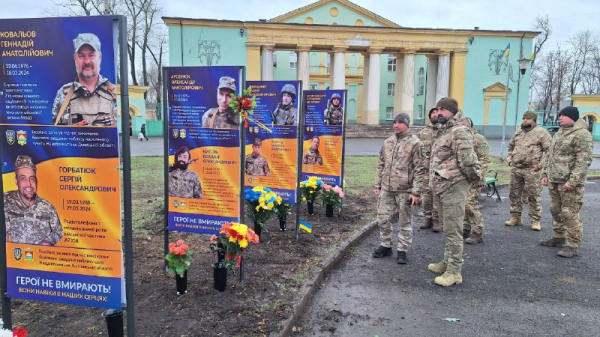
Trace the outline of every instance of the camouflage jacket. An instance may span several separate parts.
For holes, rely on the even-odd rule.
[[[473,129],[474,145],[477,158],[481,166],[481,174],[484,178],[490,163],[490,156],[489,145],[487,139],[483,136],[476,131],[478,130]]]
[[[319,152],[318,150],[313,150],[312,148],[308,148],[310,149],[308,150],[304,153],[302,162],[303,164],[316,165],[323,165],[323,160],[322,156]]]
[[[245,173],[248,175],[266,176],[270,176],[270,171],[267,160],[264,156],[260,155],[255,157],[254,154],[251,154],[245,157]]]
[[[232,109],[228,107],[225,112],[218,112],[218,108],[213,108],[206,111],[202,117],[202,127],[208,128],[231,129],[239,129],[239,116],[236,115]],[[213,121],[211,127],[211,120]]]
[[[26,205],[21,199],[17,190],[13,190],[4,194],[6,232],[6,241],[9,242],[35,244],[41,244],[44,240],[53,246],[60,241],[63,236],[63,229],[55,207],[43,198],[36,196],[32,206]]]
[[[470,183],[473,184],[483,179],[483,175],[481,172],[481,166],[477,157],[474,146],[473,134],[462,120],[463,115],[461,110],[455,116],[444,125],[441,126],[433,143],[430,167],[430,185],[435,194],[441,194],[456,183],[462,180],[466,180]]]
[[[200,181],[197,173],[189,169],[183,170],[176,168],[169,172],[169,196],[175,197],[201,199],[202,197],[202,191]]]
[[[418,137],[412,134],[409,129],[405,131],[394,135],[386,139],[380,151],[379,159],[377,168],[375,188],[390,191],[404,191],[409,192],[413,195],[420,196],[421,190],[426,173],[423,144]]]
[[[562,127],[553,137],[545,161],[544,171],[542,173],[543,177],[547,177],[551,183],[564,183],[568,182],[571,186],[583,186],[587,177],[587,170],[592,161],[593,145],[592,137],[584,120],[580,119],[571,127],[566,128]]]
[[[273,124],[282,125],[297,125],[297,108],[289,104],[286,109],[283,105],[279,104],[275,110],[272,113]]]
[[[432,125],[427,125],[418,132],[418,137],[421,141],[423,145],[424,155],[425,160],[424,161],[425,166],[429,171],[431,151],[434,137],[437,131],[436,127]]]
[[[342,125],[343,123],[344,114],[344,110],[341,106],[337,107],[337,108],[332,105],[330,105],[324,112],[325,120],[326,121],[324,121],[326,125]]]
[[[548,131],[534,123],[532,130],[526,131],[519,127],[519,128],[512,137],[508,145],[508,150],[507,161],[510,166],[518,168],[531,168],[536,164],[541,170],[541,163],[544,153],[546,153],[550,146],[551,142],[551,137]]]

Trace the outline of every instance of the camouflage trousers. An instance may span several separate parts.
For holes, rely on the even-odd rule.
[[[463,223],[463,230],[468,232],[472,231],[472,233],[477,234],[482,234],[484,225],[483,221],[483,217],[479,209],[478,201],[480,194],[480,185],[476,185],[477,187],[471,185],[468,196],[467,203],[465,209],[465,215]]]
[[[388,191],[381,189],[378,201],[377,218],[380,231],[380,236],[381,246],[391,248],[392,246],[392,235],[391,220],[395,212],[398,212],[399,218],[398,222],[400,227],[398,235],[397,248],[398,251],[407,251],[412,243],[412,226],[411,222],[412,212],[411,206],[406,203],[410,194],[407,192],[398,192]]]
[[[541,218],[542,207],[541,200],[541,193],[542,189],[541,180],[541,171],[535,171],[531,168],[511,168],[510,183],[510,189],[509,196],[511,205],[510,210],[511,217],[521,217],[522,211],[522,195],[525,190],[528,195],[528,203],[530,220],[539,222]]]
[[[549,183],[548,187],[551,200],[550,210],[553,220],[554,238],[566,238],[567,246],[577,248],[582,238],[583,232],[582,224],[579,213],[583,203],[584,191],[584,186],[575,186],[572,190],[568,191],[564,188],[564,184],[560,183]]]
[[[441,194],[434,193],[434,203],[437,207],[445,238],[445,246],[444,259],[447,263],[447,270],[454,272],[461,272],[463,261],[462,252],[463,254],[463,223],[465,212],[465,208],[469,192],[471,186],[465,179],[456,183]]]
[[[438,210],[434,207],[433,198],[433,194],[430,187],[425,187],[421,194],[421,203],[423,210],[424,217],[428,220],[433,219],[438,220]],[[423,182],[423,186],[429,186],[429,182],[430,181],[426,180]]]

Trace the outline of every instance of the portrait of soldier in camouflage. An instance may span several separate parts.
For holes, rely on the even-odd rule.
[[[197,173],[189,169],[189,165],[193,162],[190,152],[186,145],[178,149],[174,155],[174,161],[173,165],[169,167],[169,196],[176,197],[185,198],[202,199],[202,193],[201,184]]]
[[[266,176],[270,176],[270,171],[268,163],[266,158],[260,154],[262,146],[262,139],[258,138],[254,138],[252,148],[252,153],[245,158],[245,172],[247,175]]]
[[[17,186],[17,190],[10,191],[4,194],[5,217],[6,229],[6,241],[8,242],[32,244],[50,246],[57,244],[63,236],[63,229],[55,207],[37,194],[37,169],[30,156],[20,155],[16,158],[15,167],[15,178]]]
[[[217,99],[218,107],[209,109],[202,117],[202,127],[208,128],[231,129],[239,129],[239,117],[229,105],[231,101],[230,93],[236,93],[236,80],[230,77],[224,76],[219,79],[219,84],[217,90]]]
[[[344,109],[341,104],[341,97],[339,93],[334,93],[331,97],[327,108],[324,112],[324,121],[325,125],[342,125],[344,120]]]
[[[281,99],[274,111],[271,113],[272,119],[272,123],[278,125],[297,125],[297,109],[294,105],[296,98],[296,91],[295,87],[291,84],[285,84],[281,90]]]
[[[304,153],[302,162],[303,164],[316,165],[323,165],[323,160],[322,156],[319,152],[318,147],[319,149],[320,140],[318,136],[313,136],[312,141],[311,147]]]
[[[81,33],[73,40],[74,46],[74,58],[77,77],[75,81],[67,83],[58,90],[54,102],[52,112],[53,124],[58,125],[116,126],[117,105],[114,85],[99,73],[102,59],[101,44],[97,36],[91,33]]]

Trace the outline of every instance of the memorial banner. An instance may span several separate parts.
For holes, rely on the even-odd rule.
[[[0,125],[4,202],[6,225],[7,283],[9,297],[117,309],[122,307],[122,256],[120,171],[116,96],[114,92],[116,80],[115,53],[116,38],[113,34],[113,17],[101,17],[0,20],[0,107]]]

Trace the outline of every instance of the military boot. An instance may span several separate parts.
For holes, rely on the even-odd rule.
[[[397,263],[400,264],[406,264],[407,262],[407,255],[405,251],[398,251],[397,254]]]
[[[434,232],[438,232],[442,231],[442,226],[439,220],[440,219],[433,219],[433,224],[432,231]]]
[[[465,240],[466,243],[471,244],[483,243],[482,233],[474,233]]]
[[[577,250],[577,248],[568,246],[562,249],[558,252],[558,256],[560,256],[566,258],[570,258],[578,255]]]
[[[380,246],[373,252],[372,256],[375,258],[379,258],[388,256],[392,255],[392,249],[387,247]]]
[[[432,227],[433,225],[433,221],[430,217],[429,219],[425,219],[425,221],[420,227],[420,229],[428,229]]]
[[[531,229],[537,231],[541,231],[541,223],[538,221],[532,221],[531,225]]]
[[[467,230],[463,228],[463,239],[465,239],[469,238],[471,234],[471,230],[469,230],[471,229]]]
[[[444,260],[441,261],[437,263],[432,263],[428,265],[428,270],[432,271],[433,272],[438,273],[440,274],[445,272],[447,268],[447,262]]]
[[[462,277],[460,272],[454,272],[446,270],[444,274],[435,278],[434,281],[437,284],[445,287],[452,286],[452,285],[457,284],[457,285],[462,283]]]
[[[505,222],[505,225],[508,226],[518,226],[523,225],[521,219],[521,217],[512,217],[511,219]]]
[[[541,240],[540,243],[541,245],[549,247],[558,247],[560,248],[565,247],[566,243],[566,239],[564,238],[554,238],[553,236],[553,238],[545,240]]]

